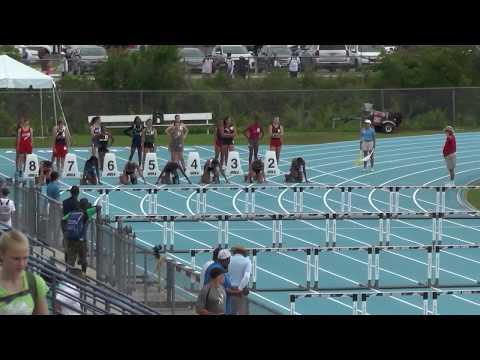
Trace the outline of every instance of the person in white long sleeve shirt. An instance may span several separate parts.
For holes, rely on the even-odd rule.
[[[232,297],[232,313],[236,315],[248,315],[248,288],[251,272],[252,264],[250,259],[247,255],[247,249],[237,246],[232,248],[233,255],[230,260],[230,263],[228,267],[228,272],[231,278],[231,282],[232,288],[237,288],[243,292],[238,295]]]

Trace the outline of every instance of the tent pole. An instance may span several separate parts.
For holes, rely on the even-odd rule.
[[[63,108],[59,95],[57,91],[55,91],[56,97],[58,101],[60,109],[60,111],[62,115],[62,117],[65,122],[66,127],[68,128],[68,124]]]
[[[53,86],[52,89],[53,106],[54,114],[54,126],[55,126],[57,119],[56,103],[55,94],[55,86]]]
[[[41,134],[42,139],[44,135],[43,122],[43,100],[42,89],[40,89],[40,116]]]

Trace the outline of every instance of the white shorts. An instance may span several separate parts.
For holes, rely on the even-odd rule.
[[[445,159],[446,165],[448,170],[452,170],[455,169],[456,165],[456,152],[445,157]]]
[[[362,151],[367,152],[371,152],[373,150],[373,146],[374,142],[372,141],[362,141]]]

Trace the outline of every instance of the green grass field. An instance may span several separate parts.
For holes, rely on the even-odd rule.
[[[478,209],[480,209],[480,190],[469,190],[466,194],[466,200],[474,207]]]
[[[338,130],[314,132],[288,132],[287,129],[284,142],[289,145],[304,144],[315,144],[355,140],[359,138],[358,132],[354,131],[340,131]],[[211,145],[213,142],[213,135],[191,133],[187,136],[186,145],[190,146],[195,145]],[[426,130],[399,130],[392,134],[388,135],[381,133],[377,134],[378,138],[383,138],[403,136],[428,135],[437,133],[440,131]],[[73,134],[73,145],[79,147],[90,146],[90,136],[86,134]],[[124,135],[114,136],[114,146],[129,146],[131,142],[130,138]],[[34,147],[51,147],[51,137],[47,138],[35,138],[34,143]],[[0,138],[0,148],[14,148],[14,138]],[[159,135],[157,138],[157,145],[168,145],[168,140],[166,135]],[[236,142],[239,146],[246,144],[246,138],[242,135],[238,135]],[[267,143],[268,139],[264,138],[262,143]]]

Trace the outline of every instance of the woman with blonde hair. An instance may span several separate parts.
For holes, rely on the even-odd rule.
[[[171,162],[180,162],[184,171],[186,169],[185,165],[184,156],[184,142],[186,137],[188,133],[188,129],[181,121],[179,115],[175,115],[174,123],[168,127],[165,132],[170,138],[170,142],[169,147],[171,154]]]
[[[48,307],[46,297],[48,290],[49,290],[44,280],[38,275],[25,271],[28,262],[29,250],[29,243],[25,235],[20,232],[12,230],[3,234],[0,238],[0,315],[48,315]]]

